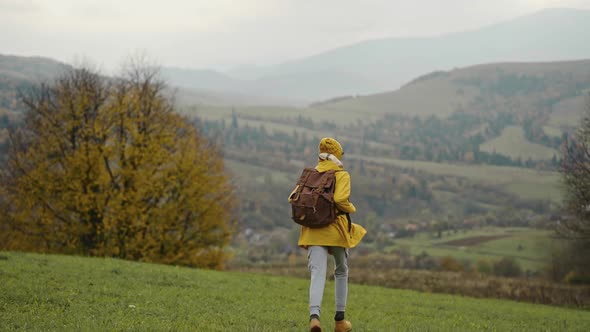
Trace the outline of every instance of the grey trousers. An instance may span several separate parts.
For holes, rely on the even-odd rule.
[[[348,272],[347,259],[348,253],[346,248],[337,247],[312,246],[308,248],[308,265],[311,275],[311,279],[309,295],[309,303],[310,315],[316,314],[320,317],[321,306],[326,280],[327,269],[328,251],[334,256],[335,268],[334,274],[335,278],[335,293],[336,311],[345,311],[348,289]]]

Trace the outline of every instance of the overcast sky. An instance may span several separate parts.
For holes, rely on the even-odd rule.
[[[337,47],[368,39],[388,37],[429,36],[476,28],[552,7],[590,9],[590,0],[268,0],[171,0],[163,1],[141,0],[0,0],[0,54],[40,55],[72,63],[84,57],[106,70],[116,68],[127,56],[139,52],[144,53],[160,65],[194,68],[208,67],[221,69],[242,64],[267,65],[314,54]]]

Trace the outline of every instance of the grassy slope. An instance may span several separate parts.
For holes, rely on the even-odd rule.
[[[495,111],[504,109],[508,107],[515,113],[534,111],[537,107],[535,102],[545,96],[539,91],[526,91],[513,95],[508,98],[490,87],[495,85],[499,77],[509,75],[542,78],[548,86],[547,90],[558,89],[563,89],[563,74],[576,81],[586,81],[589,60],[576,61],[534,63],[494,63],[471,66],[439,73],[432,73],[418,78],[411,84],[407,84],[398,90],[338,101],[322,105],[320,109],[347,113],[354,112],[374,116],[387,113],[393,113],[424,116],[433,115],[445,117],[458,110],[466,110],[470,112]],[[555,110],[556,116],[553,122],[563,120],[564,113],[579,113],[582,98],[576,97],[558,104]],[[480,102],[487,99],[485,103]]]
[[[438,175],[446,175],[466,178],[472,181],[489,184],[495,184],[509,192],[516,194],[523,198],[538,199],[545,199],[557,202],[561,201],[561,193],[559,185],[559,174],[556,172],[536,171],[531,169],[512,167],[505,167],[485,165],[463,165],[418,161],[414,161],[385,158],[378,158],[372,157],[371,160],[379,163],[396,165],[400,167],[411,168]],[[362,159],[362,156],[349,154],[345,158],[352,159]]]
[[[561,190],[559,180],[559,174],[555,172],[539,171],[523,168],[482,165],[462,165],[417,161],[412,161],[387,158],[379,158],[371,157],[372,162],[396,165],[400,167],[415,169],[437,175],[445,175],[465,178],[478,183],[497,185],[502,189],[526,199],[540,199],[561,202]],[[237,161],[227,160],[227,165],[231,171],[238,175],[246,175],[262,179],[269,169],[260,167],[253,167]],[[277,177],[287,184],[289,177],[294,175],[272,170],[273,178]],[[363,156],[348,154],[345,159],[361,159]],[[362,179],[357,179],[357,186],[371,183],[363,183]]]
[[[579,124],[581,119],[588,108],[588,103],[590,102],[586,96],[578,96],[559,101],[554,107],[547,125],[558,128],[577,127]]]
[[[426,80],[417,84],[413,84],[407,85],[396,91],[382,93],[326,104],[319,107],[319,111],[338,112],[338,114],[350,114],[347,119],[355,121],[358,119],[378,119],[381,114],[392,113],[424,116],[435,115],[443,118],[448,116],[459,109],[461,105],[466,104],[474,97],[475,93],[473,89],[463,87],[463,93],[458,95],[457,91],[458,87],[446,77]],[[352,116],[352,114],[356,114],[356,118]]]
[[[515,158],[521,157],[523,161],[529,158],[535,160],[545,160],[550,159],[554,156],[559,156],[560,152],[542,145],[529,142],[525,137],[523,127],[515,126],[507,126],[500,136],[481,144],[480,149],[490,153],[495,152]]]
[[[561,129],[555,127],[549,126],[543,126],[543,131],[545,134],[546,135],[550,137],[561,137],[563,133]]]
[[[0,325],[3,330],[59,331],[66,330],[90,331],[121,330],[148,331],[162,330],[197,331],[303,331],[307,324],[307,280],[229,272],[221,272],[103,259],[0,252]],[[355,325],[355,331],[509,331],[586,331],[590,326],[590,316],[587,311],[488,299],[476,299],[357,285],[350,285],[348,316]],[[333,309],[333,285],[328,282],[324,299],[325,316],[324,325],[329,330],[334,326],[330,319]]]
[[[474,262],[479,259],[484,259],[492,261],[499,260],[504,256],[515,257],[522,268],[534,271],[544,268],[553,242],[551,231],[536,230],[525,228],[483,228],[449,235],[448,232],[443,232],[442,238],[437,238],[430,234],[421,233],[412,238],[397,239],[394,248],[407,248],[413,254],[419,254],[426,251],[429,255],[440,257],[449,256],[462,260]],[[473,238],[479,236],[503,236],[505,237],[466,246],[446,244],[450,241]],[[518,250],[518,245],[522,245],[522,249]]]

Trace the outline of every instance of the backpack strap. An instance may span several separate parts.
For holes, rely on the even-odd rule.
[[[338,211],[337,215],[342,215],[342,214],[346,215],[346,216],[348,223],[348,230],[350,235],[352,228],[352,220],[349,213]],[[345,171],[343,170],[335,170],[334,173],[342,171]],[[352,233],[351,236],[352,238]]]
[[[351,231],[352,229],[352,221],[349,213],[346,213],[346,215],[348,223],[348,230],[351,237],[352,237]]]

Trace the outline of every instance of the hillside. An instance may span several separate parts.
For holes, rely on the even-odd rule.
[[[41,57],[28,57],[5,55],[0,55],[0,77],[6,79],[30,82],[37,82],[53,78],[58,74],[69,66],[52,59]]]
[[[245,236],[240,246],[256,246],[262,254],[244,250],[239,257],[253,262],[270,261],[289,250],[284,244],[296,242],[296,231],[289,222],[289,206],[284,200],[302,167],[315,164],[317,141],[324,136],[334,136],[345,145],[344,162],[353,179],[353,200],[359,211],[355,219],[365,226],[375,222],[370,234],[379,234],[368,240],[367,250],[380,250],[378,242],[399,242],[398,236],[385,236],[387,228],[413,224],[421,225],[416,233],[432,236],[434,229],[460,230],[494,225],[502,227],[515,226],[546,230],[551,229],[562,213],[559,206],[563,193],[557,168],[562,135],[573,131],[584,109],[583,99],[590,89],[590,60],[539,63],[496,63],[435,72],[418,77],[398,90],[375,95],[342,97],[316,103],[305,109],[282,107],[186,107],[181,110],[194,117],[206,135],[223,146],[227,166],[235,177],[242,200],[243,231],[254,232],[258,236]],[[551,248],[544,246],[542,255],[550,255]],[[534,270],[540,270],[546,262],[540,261]],[[430,247],[428,254],[433,255],[436,251]],[[453,256],[462,257],[461,253],[455,252]]]
[[[586,104],[590,87],[590,60],[541,63],[507,63],[489,64],[432,73],[419,77],[396,91],[353,98],[342,98],[312,105],[310,112],[340,115],[335,119],[341,126],[359,121],[368,123],[389,117],[409,117],[418,116],[425,119],[433,116],[443,119],[471,118],[470,124],[456,128],[465,137],[479,137],[483,139],[479,144],[479,151],[502,154],[516,160],[547,160],[559,156],[559,143],[563,133],[573,133],[586,109]],[[389,143],[382,135],[376,135],[379,143]]]
[[[69,66],[51,59],[40,57],[25,57],[5,55],[0,54],[0,116],[2,113],[2,109],[11,111],[21,111],[22,107],[18,102],[16,97],[19,90],[25,90],[29,88],[34,84],[50,81]]]
[[[590,60],[538,63],[506,63],[488,64],[431,73],[417,78],[396,91],[365,96],[348,96],[315,103],[306,108],[270,107],[212,107],[202,106],[197,109],[185,108],[186,114],[194,114],[205,120],[230,122],[234,113],[238,114],[242,125],[290,135],[295,131],[308,137],[337,136],[349,144],[366,144],[363,154],[368,155],[370,150],[378,154],[400,159],[431,161],[477,161],[499,165],[519,166],[526,162],[529,167],[540,161],[556,162],[563,133],[572,133],[585,110],[584,100],[590,89]],[[436,142],[445,142],[445,146],[433,150]],[[503,156],[498,161],[493,155]]]
[[[0,252],[0,321],[5,331],[28,330],[50,331],[73,330],[92,331],[137,330],[218,331],[236,330],[243,331],[301,331],[307,327],[307,280],[232,272],[211,271],[107,259]],[[410,331],[435,329],[439,331],[478,330],[519,331],[586,331],[590,325],[590,317],[587,311],[488,299],[475,299],[456,296],[433,294],[352,284],[349,288],[348,317],[353,323],[355,331]],[[330,281],[326,286],[323,306],[328,318],[333,308],[333,287]],[[326,318],[323,325],[329,330],[334,324]],[[281,308],[275,311],[269,316],[269,308]]]
[[[232,79],[210,70],[185,70],[174,68],[161,68],[161,78],[170,83],[175,83],[171,87],[179,105],[231,105],[235,106],[262,105],[266,104],[271,105],[301,105],[298,101],[268,96],[255,96],[239,89],[227,88]],[[22,111],[22,106],[18,106],[17,94],[18,90],[26,90],[35,84],[50,82],[61,74],[65,70],[70,69],[70,65],[49,58],[39,57],[26,57],[0,54],[0,109],[15,111]]]
[[[54,78],[61,72],[68,67],[64,64],[48,58],[38,57],[25,57],[5,55],[0,54],[0,162],[4,161],[4,155],[7,149],[8,128],[19,122],[21,118],[24,107],[18,98],[19,91],[24,93],[35,84],[48,81]]]
[[[322,111],[332,111],[344,114],[357,111],[357,119],[361,119],[365,116],[371,116],[395,113],[409,115],[447,117],[456,112],[479,114],[498,112],[514,113],[520,115],[549,113],[554,118],[575,117],[581,114],[579,107],[584,94],[590,90],[590,60],[573,61],[528,63],[494,63],[460,68],[449,71],[438,71],[418,77],[397,90],[378,94],[338,100],[321,104],[313,108]]]
[[[259,91],[252,89],[249,84],[235,80],[228,76],[212,70],[206,70],[186,69],[170,67],[163,67],[161,70],[161,75],[164,80],[176,89],[176,96],[179,105],[219,105],[240,106],[265,105],[305,105],[302,101],[291,98],[276,96],[266,91]]]
[[[227,73],[222,81],[214,80],[208,88],[246,91],[254,95],[269,95],[299,100],[314,101],[345,95],[362,95],[394,90],[418,76],[430,72],[486,63],[505,62],[572,60],[590,58],[590,47],[585,38],[590,28],[590,10],[550,9],[470,31],[464,31],[437,36],[409,38],[392,38],[369,40],[327,51],[307,57],[268,67],[246,69],[242,67]],[[200,85],[206,76],[193,76],[191,84]]]

